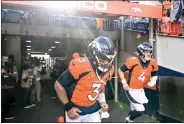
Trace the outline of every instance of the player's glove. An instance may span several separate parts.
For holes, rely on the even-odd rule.
[[[157,84],[156,83],[156,82],[158,78],[158,76],[153,76],[150,81],[150,83],[149,81],[147,85],[151,87],[152,87]]]

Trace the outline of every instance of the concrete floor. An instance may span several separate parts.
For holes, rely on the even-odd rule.
[[[16,105],[12,107],[10,114],[16,115],[15,116],[15,118],[6,122],[11,123],[55,123],[58,117],[63,115],[63,107],[59,100],[57,99],[50,99],[50,98],[53,94],[53,82],[49,80],[46,81],[42,81],[42,101],[43,99],[44,103],[37,104],[36,106],[28,109],[24,109],[23,106],[23,92],[20,86],[17,86],[16,99]],[[112,100],[109,100],[108,103],[110,107],[109,111],[110,115],[111,116],[107,119],[103,119],[102,122],[108,122],[106,123],[115,122],[123,122],[129,111],[129,106],[120,102],[116,103]],[[155,118],[150,117],[146,115],[144,115],[134,121],[137,122],[148,122],[152,123],[153,122],[157,122]]]

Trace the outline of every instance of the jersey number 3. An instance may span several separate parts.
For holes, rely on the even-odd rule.
[[[138,80],[141,80],[139,81],[144,82],[145,78],[145,74],[144,76],[145,72],[141,72],[143,73],[139,76]]]
[[[95,84],[95,82],[92,86],[93,89],[94,87],[93,93],[95,93],[95,96],[89,95],[88,94],[88,98],[90,101],[94,101],[98,96],[100,87],[101,87],[101,84]]]

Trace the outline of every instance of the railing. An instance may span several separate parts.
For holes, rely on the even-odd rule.
[[[16,10],[6,9],[2,9],[1,12],[1,22],[8,23],[30,24],[35,25],[43,25],[47,26],[49,25],[53,26],[66,27],[78,28],[97,29],[109,30],[113,31],[116,30],[120,30],[121,26],[120,25],[120,20],[114,19],[100,19],[88,17],[70,16],[63,14],[57,14],[45,12],[35,11],[28,11]],[[102,21],[99,21],[100,20]]]
[[[139,32],[144,33],[144,34],[149,32],[149,28],[148,19],[144,18],[146,19],[142,18],[136,18],[128,17],[124,19],[123,26],[125,30],[129,30]]]

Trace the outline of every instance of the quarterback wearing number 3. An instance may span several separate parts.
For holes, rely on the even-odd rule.
[[[65,121],[68,122],[101,122],[102,117],[103,118],[107,118],[109,117],[108,110],[108,106],[105,99],[104,89],[107,81],[110,80],[114,72],[114,67],[113,62],[116,55],[115,47],[113,43],[110,39],[111,38],[103,37],[102,36],[97,38],[89,44],[90,57],[89,58],[85,57],[77,57],[71,60],[69,66],[69,68],[58,78],[55,84],[55,89],[60,100],[64,105],[65,111]]]
[[[119,70],[118,70],[121,81],[127,97],[130,102],[130,111],[128,115],[129,116],[125,118],[126,122],[133,122],[134,119],[142,115],[145,110],[143,104],[148,103],[148,100],[146,96],[145,95],[144,89],[143,89],[145,84],[146,84],[151,87],[153,87],[156,83],[158,76],[157,77],[158,66],[156,60],[152,59],[152,53],[153,49],[151,45],[149,43],[145,42],[144,42],[137,47],[138,57],[131,57],[127,59],[125,64],[121,66]],[[125,80],[124,73],[125,71],[129,71],[129,73],[128,80]],[[152,77],[151,78],[151,79],[148,78]]]

